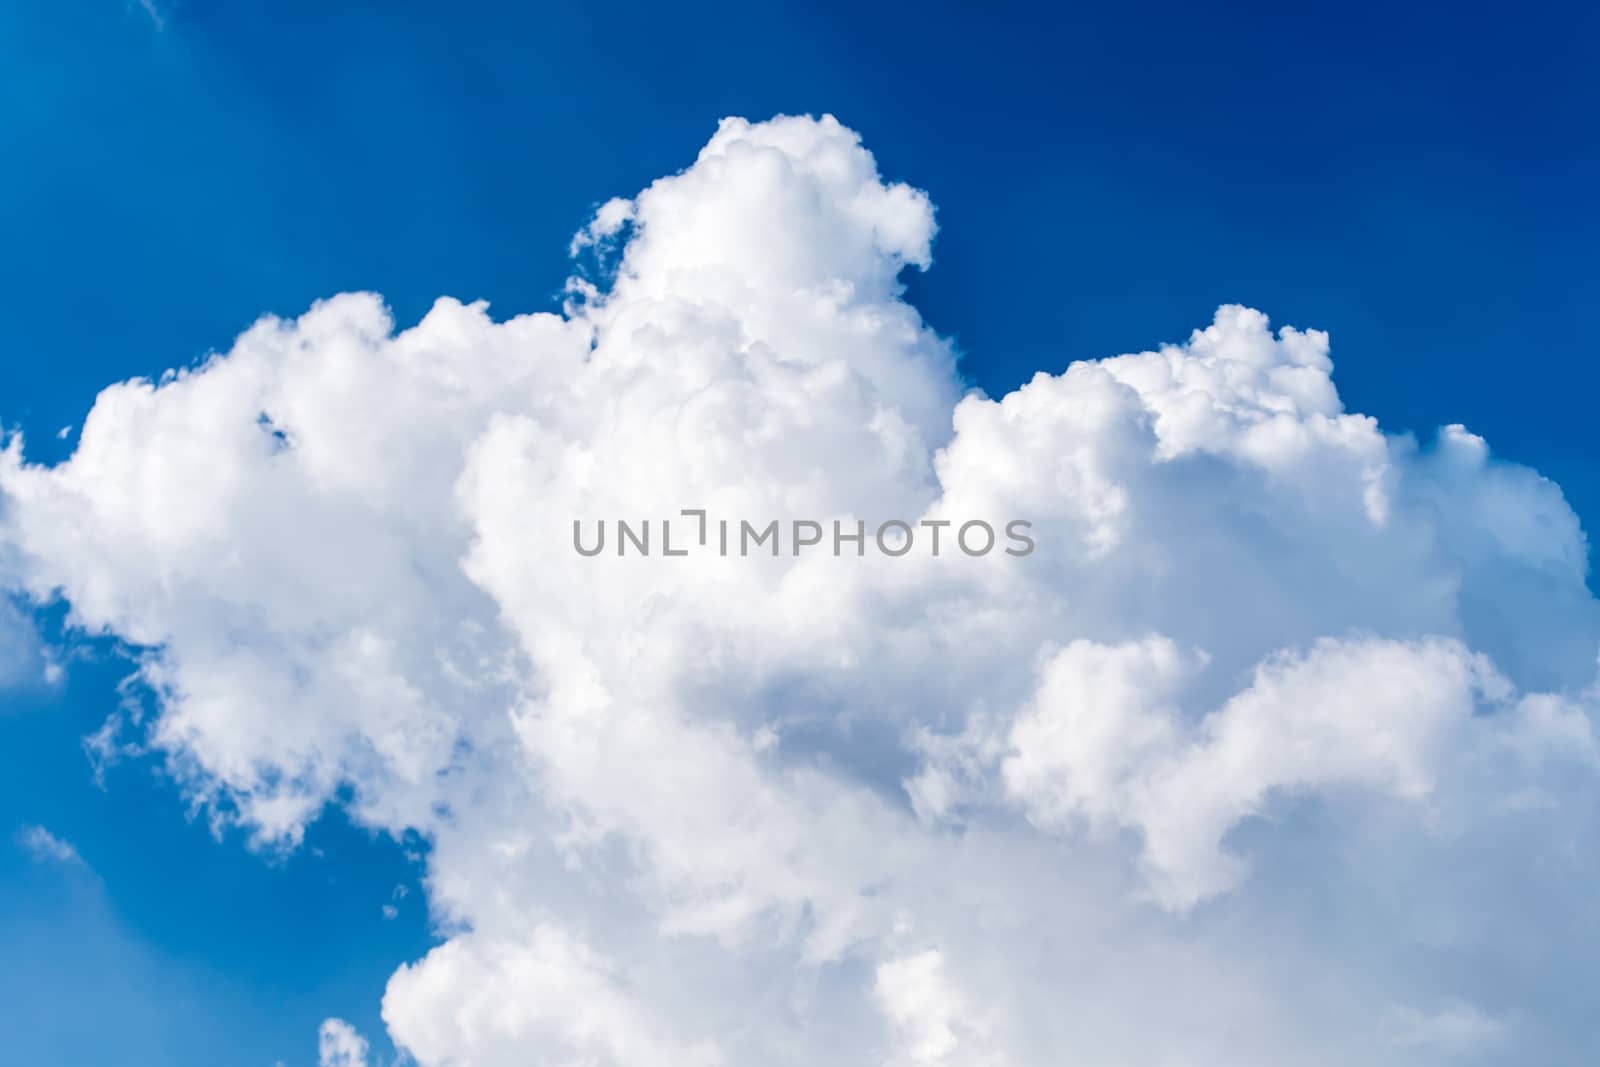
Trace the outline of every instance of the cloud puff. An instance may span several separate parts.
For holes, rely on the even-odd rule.
[[[926,194],[883,179],[856,135],[832,119],[726,120],[689,168],[601,209],[573,250],[599,256],[604,282],[576,279],[565,311],[493,322],[484,307],[447,300],[398,333],[378,297],[346,293],[292,321],[265,319],[204,365],[103,391],[66,463],[32,466],[14,437],[0,460],[0,529],[11,584],[70,604],[75,625],[147,648],[138,671],[160,714],[110,724],[155,746],[197,801],[270,847],[293,847],[305,825],[339,797],[367,825],[429,838],[428,903],[446,941],[396,972],[383,1002],[389,1033],[423,1065],[847,1063],[1412,1064],[1483,1052],[1578,1064],[1583,1012],[1564,992],[1596,968],[1572,932],[1595,921],[1583,835],[1595,788],[1594,675],[1600,629],[1583,532],[1557,487],[1454,426],[1422,445],[1341,406],[1324,333],[1272,328],[1262,313],[1229,305],[1182,343],[1045,372],[999,400],[962,389],[953,350],[902,297],[901,272],[930,266],[935,214]],[[868,524],[1032,521],[1033,554],[578,556],[572,521],[673,518],[685,508],[732,520]]]
[[[319,1067],[367,1067],[369,1044],[348,1022],[335,1018],[328,1018],[321,1024],[318,1035]]]

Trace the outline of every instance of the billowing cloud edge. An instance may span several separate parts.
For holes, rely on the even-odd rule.
[[[607,283],[575,280],[566,311],[505,320],[447,298],[402,332],[373,294],[338,295],[295,320],[263,319],[204,365],[104,390],[66,463],[34,466],[13,434],[0,460],[5,580],[35,599],[64,598],[76,626],[144,648],[137,675],[159,712],[111,721],[99,741],[161,753],[195,802],[269,847],[293,847],[307,823],[341,797],[361,823],[429,839],[428,902],[445,942],[395,973],[383,1002],[389,1034],[421,1064],[1008,1063],[1412,1063],[1511,1054],[1575,1063],[1580,1018],[1557,988],[1588,973],[1585,824],[1593,808],[1596,617],[1582,529],[1556,486],[1454,425],[1423,445],[1342,407],[1325,336],[1231,305],[1182,343],[1045,372],[998,400],[963,388],[952,349],[903,298],[901,271],[930,266],[935,214],[925,193],[884,178],[857,136],[830,117],[724,121],[690,167],[599,209],[572,249],[607,256]],[[679,518],[686,508],[737,522],[904,523],[924,540],[905,554],[578,555],[571,523]],[[924,551],[932,530],[1027,520],[1036,544],[1027,556]],[[359,1034],[323,1026],[323,1061],[350,1062]]]

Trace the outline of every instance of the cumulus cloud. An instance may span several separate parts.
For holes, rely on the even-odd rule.
[[[384,1018],[404,1046],[422,1062],[514,1063],[556,1049],[568,1049],[575,1062],[660,1064],[664,1067],[709,1067],[724,1061],[711,1041],[684,1046],[671,1036],[670,1028],[627,990],[617,966],[565,930],[540,923],[520,938],[462,936],[436,948],[419,964],[398,970],[384,999]]]
[[[859,137],[832,119],[725,120],[689,167],[599,209],[572,249],[600,257],[601,279],[575,279],[565,311],[494,322],[483,306],[441,300],[419,324],[399,331],[375,295],[338,295],[294,320],[264,319],[203,365],[104,390],[64,464],[33,466],[14,437],[0,459],[5,579],[35,598],[64,597],[74,625],[146,648],[137,676],[159,713],[113,720],[105,739],[160,751],[193,798],[267,847],[289,847],[330,802],[369,826],[428,838],[427,904],[446,940],[419,961],[400,961],[382,1004],[390,1035],[421,1064],[1262,1064],[1425,1063],[1484,1053],[1579,1064],[1583,1013],[1563,991],[1596,971],[1573,931],[1591,927],[1595,658],[1600,636],[1582,529],[1556,486],[1455,426],[1422,443],[1342,407],[1326,337],[1232,305],[1179,344],[1045,371],[998,400],[963,388],[952,349],[903,297],[901,273],[930,267],[935,213],[925,193],[883,177]],[[1033,554],[578,556],[572,521],[664,519],[686,508],[737,521],[1033,522]]]
[[[1166,703],[1180,662],[1170,642],[1159,638],[1112,647],[1079,641],[1047,660],[1036,695],[1011,726],[1001,770],[1007,792],[1038,826],[1057,827],[1079,816],[1092,824],[1137,826],[1144,837],[1144,861],[1155,895],[1168,906],[1183,907],[1233,887],[1243,875],[1242,864],[1221,847],[1227,831],[1263,808],[1272,793],[1353,787],[1382,796],[1421,801],[1433,795],[1449,764],[1510,735],[1537,760],[1544,756],[1595,765],[1592,726],[1581,707],[1544,695],[1506,705],[1510,686],[1488,662],[1452,640],[1321,639],[1306,653],[1283,652],[1258,664],[1248,685],[1218,709],[1186,723],[1181,709]]]

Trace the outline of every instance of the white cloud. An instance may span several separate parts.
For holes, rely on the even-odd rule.
[[[83,861],[75,846],[69,842],[56,836],[43,826],[35,825],[25,825],[18,830],[17,842],[37,860],[54,862],[70,866],[81,866]]]
[[[487,940],[468,934],[435,949],[421,963],[398,970],[384,999],[384,1017],[396,1039],[423,1062],[463,1062],[510,1067],[547,1048],[568,1048],[578,1063],[657,1064],[663,1067],[710,1067],[723,1061],[712,1045],[678,1046],[623,987],[613,964],[563,930],[539,924],[521,938]]]
[[[0,591],[0,689],[23,688],[40,684],[54,685],[60,677],[58,664],[44,648],[32,618]],[[0,545],[0,570],[4,567],[4,548]],[[3,575],[0,575],[0,590],[4,589]]]
[[[884,961],[877,966],[873,991],[880,1007],[895,1029],[900,1045],[889,1061],[921,1066],[947,1064],[975,1065],[1000,1063],[990,1046],[988,1025],[981,1019],[974,1018],[961,992],[954,987],[945,971],[943,957],[936,948]]]
[[[155,30],[162,31],[166,28],[166,16],[153,0],[136,0],[136,5],[150,21]]]
[[[347,1022],[336,1018],[328,1018],[321,1024],[318,1035],[319,1067],[367,1067],[369,1046],[367,1040]]]
[[[1444,1005],[1435,1010],[1425,1011],[1408,1007],[1397,1008],[1387,1021],[1396,1044],[1412,1052],[1434,1052],[1452,1056],[1471,1055],[1490,1050],[1504,1042],[1511,1030],[1507,1023],[1489,1016],[1469,1004],[1456,1002]]]
[[[1320,640],[1306,655],[1283,653],[1257,665],[1251,683],[1219,709],[1186,725],[1181,709],[1166,703],[1182,665],[1170,642],[1158,639],[1112,647],[1076,642],[1047,661],[1039,690],[1011,728],[1003,767],[1006,789],[1036,823],[1050,828],[1081,816],[1092,824],[1137,826],[1145,837],[1144,860],[1156,896],[1168,906],[1187,907],[1234,886],[1243,874],[1241,863],[1221,849],[1227,831],[1263,809],[1271,793],[1348,787],[1414,801],[1430,798],[1449,762],[1510,735],[1523,748],[1549,748],[1592,767],[1596,747],[1590,722],[1579,708],[1545,696],[1477,718],[1480,707],[1506,702],[1511,686],[1486,660],[1453,641]]]
[[[1582,886],[1597,872],[1582,834],[1595,791],[1594,680],[1600,616],[1585,584],[1588,546],[1558,488],[1454,426],[1423,446],[1341,406],[1325,334],[1271,329],[1262,313],[1230,306],[1181,344],[1045,372],[1002,399],[962,393],[952,350],[901,297],[900,272],[930,265],[934,210],[924,193],[884,180],[855,135],[831,119],[726,120],[690,168],[603,208],[576,242],[612,258],[609,286],[576,285],[567,311],[494,323],[483,308],[442,299],[419,325],[397,332],[377,297],[346,293],[291,321],[263,320],[203,367],[102,392],[67,463],[33,467],[14,439],[0,460],[5,577],[38,599],[62,594],[77,625],[147,647],[139,681],[159,698],[159,716],[114,721],[102,748],[148,743],[213,814],[283,848],[341,794],[364,824],[429,838],[428,903],[450,938],[395,973],[383,1004],[389,1033],[422,1064],[1005,1063],[1409,1064],[1376,1020],[1407,1018],[1404,1005],[1465,1003],[1464,968],[1484,1018],[1517,1017],[1498,1047],[1539,1063],[1569,1063],[1576,1018],[1555,986],[1594,976],[1595,964],[1566,932],[1596,918]],[[736,519],[1031,519],[1039,548],[1030,556],[578,558],[572,519],[667,517],[686,507]],[[1511,966],[1534,953],[1548,979]]]

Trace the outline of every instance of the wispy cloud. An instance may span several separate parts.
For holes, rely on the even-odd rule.
[[[70,842],[58,837],[41,825],[24,825],[17,833],[17,842],[39,861],[48,861],[80,867],[84,862],[77,850]]]
[[[1485,1013],[1473,1005],[1460,1002],[1449,1002],[1433,1011],[1407,1007],[1395,1009],[1389,1021],[1392,1040],[1402,1047],[1429,1049],[1451,1055],[1467,1055],[1504,1041],[1511,1030],[1505,1021]]]
[[[161,31],[165,29],[166,23],[166,17],[152,0],[137,0],[137,7],[149,18],[156,30]]]

